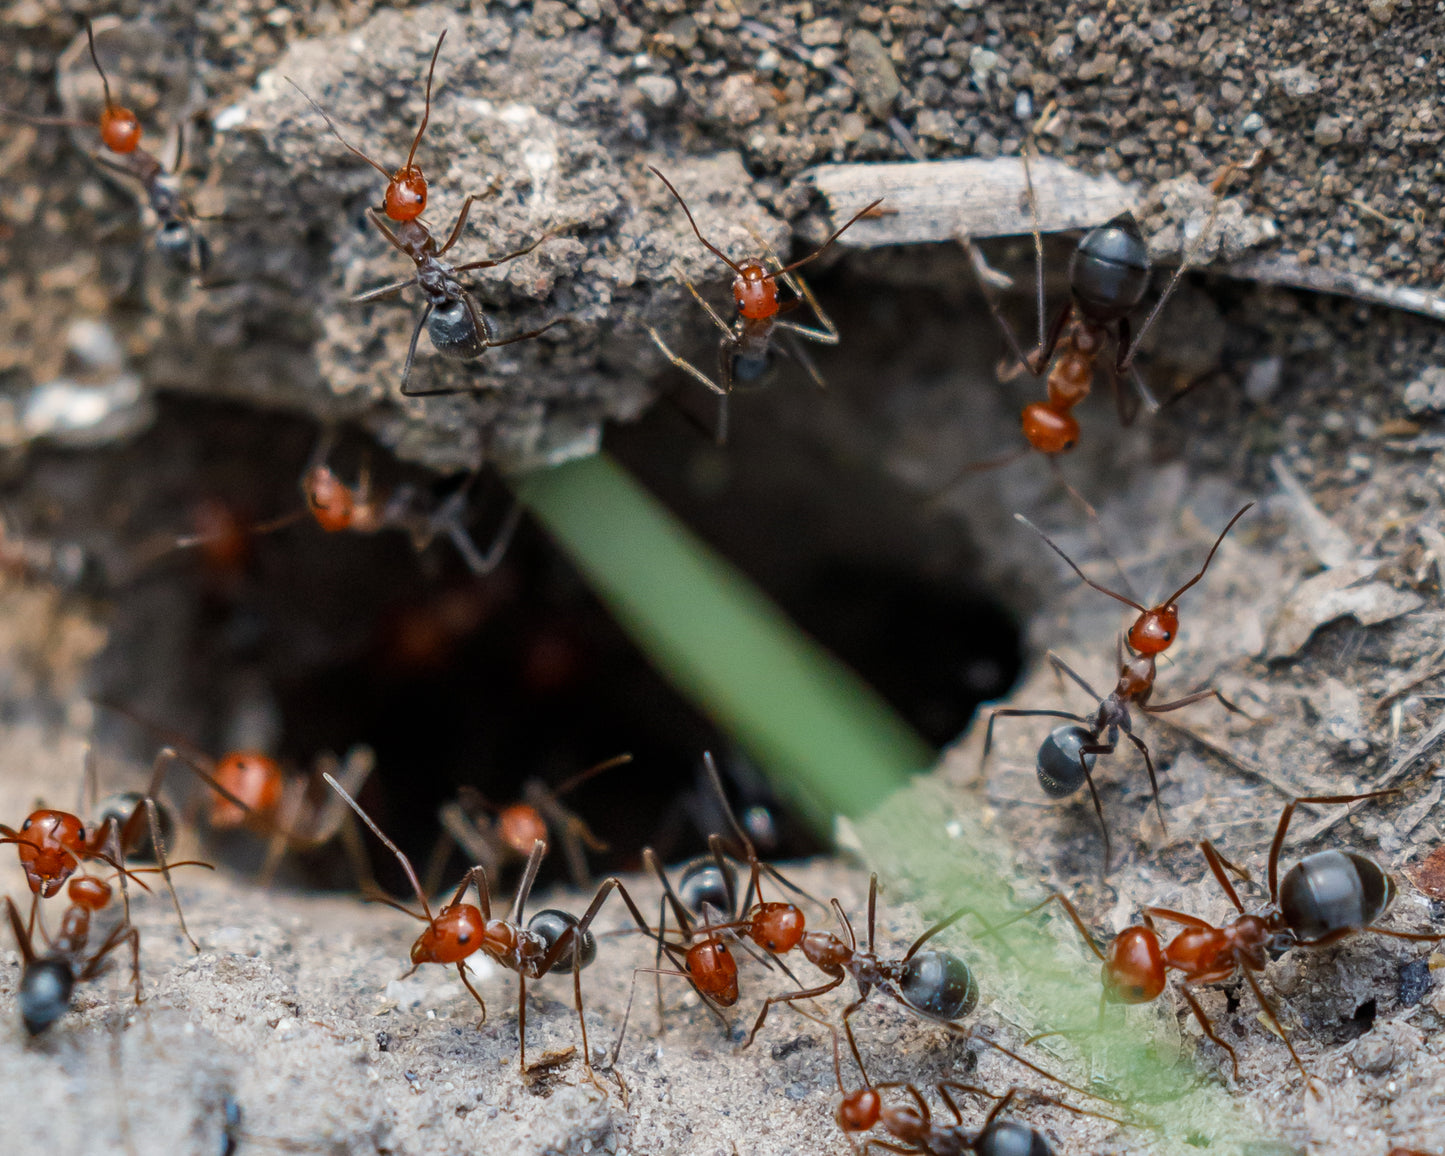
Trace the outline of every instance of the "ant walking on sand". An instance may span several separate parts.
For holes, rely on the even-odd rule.
[[[443,831],[426,874],[429,891],[434,877],[440,875],[453,844],[474,862],[496,876],[507,862],[526,858],[537,841],[561,843],[573,882],[584,889],[592,884],[585,852],[605,852],[608,848],[581,818],[561,801],[564,796],[601,773],[633,761],[629,753],[605,760],[575,775],[554,788],[539,779],[529,779],[523,786],[523,800],[498,808],[473,787],[462,787],[457,800],[443,805],[438,812]]]
[[[1394,881],[1377,862],[1359,853],[1329,850],[1308,854],[1280,878],[1277,864],[1297,806],[1343,804],[1395,795],[1398,787],[1364,794],[1295,797],[1283,809],[1271,845],[1267,868],[1268,901],[1255,912],[1247,912],[1228,873],[1249,882],[1249,874],[1227,861],[1207,839],[1199,844],[1213,875],[1238,914],[1218,928],[1197,917],[1168,908],[1144,907],[1144,925],[1127,927],[1102,949],[1090,934],[1073,904],[1058,891],[998,928],[1058,901],[1102,966],[1101,1023],[1106,1003],[1140,1004],[1153,1001],[1165,990],[1168,970],[1181,973],[1180,991],[1206,1036],[1226,1051],[1238,1080],[1238,1060],[1234,1048],[1219,1036],[1190,988],[1243,976],[1276,1034],[1285,1042],[1291,1057],[1308,1082],[1309,1074],[1254,974],[1263,970],[1274,955],[1294,947],[1323,948],[1356,933],[1368,932],[1411,941],[1438,942],[1445,934],[1412,933],[1377,926],[1397,896]],[[1184,928],[1165,944],[1153,921],[1168,921]]]
[[[507,919],[493,919],[486,871],[480,867],[469,868],[450,901],[434,914],[409,859],[329,773],[322,777],[398,860],[422,908],[421,914],[382,896],[374,898],[428,924],[411,948],[412,971],[426,963],[452,964],[486,1019],[486,1005],[467,975],[465,960],[479,950],[518,977],[519,1068],[524,1077],[565,1057],[546,1058],[529,1069],[525,1061],[527,979],[537,980],[557,969],[571,970],[582,1045],[582,1061],[589,1080],[603,1090],[591,1065],[581,985],[581,971],[596,958],[596,938],[589,928],[612,889],[618,889],[631,907],[632,901],[618,878],[604,879],[581,919],[558,909],[541,910],[523,925],[524,908],[548,846],[540,839],[534,842]],[[467,890],[475,885],[478,901],[476,906],[464,902]]]
[[[97,127],[105,152],[94,157],[99,164],[139,181],[152,212],[158,221],[155,243],[161,254],[180,271],[193,274],[204,273],[209,260],[209,252],[204,238],[195,227],[190,213],[161,161],[141,146],[142,130],[137,114],[113,101],[107,77],[99,61],[92,22],[87,18],[86,31],[90,54],[103,85],[104,103],[97,123],[60,117],[35,116],[0,107],[0,114],[32,124],[82,129]],[[178,144],[175,168],[180,165]]]
[[[423,390],[409,389],[408,383],[420,335],[425,327],[435,349],[446,357],[465,361],[477,359],[488,349],[536,338],[561,320],[504,340],[496,340],[480,306],[459,273],[502,265],[530,253],[553,234],[546,233],[525,247],[499,258],[474,261],[454,266],[441,259],[460,240],[473,202],[489,194],[469,194],[446,240],[439,247],[421,217],[427,206],[428,184],[415,156],[429,120],[433,74],[446,31],[439,35],[428,70],[424,113],[404,166],[391,172],[345,139],[324,109],[298,86],[297,90],[316,109],[343,147],[388,178],[381,211],[368,207],[368,218],[388,242],[416,264],[415,275],[367,291],[353,298],[358,304],[387,296],[417,284],[426,302],[412,334],[401,378],[400,393],[411,398],[476,392],[470,387],[447,387]]]
[[[1091,775],[1095,756],[1113,754],[1122,733],[1144,756],[1160,826],[1166,829],[1152,755],[1144,740],[1132,732],[1131,704],[1145,714],[1164,714],[1213,697],[1232,713],[1245,713],[1211,686],[1166,703],[1150,704],[1156,676],[1157,657],[1171,646],[1178,633],[1178,599],[1203,578],[1226,535],[1253,505],[1252,501],[1240,509],[1220,533],[1199,570],[1166,600],[1150,608],[1091,579],[1050,538],[1020,514],[1014,516],[1040,536],[1086,584],[1140,612],[1117,647],[1118,679],[1109,696],[1101,696],[1058,655],[1050,651],[1047,658],[1056,671],[1067,676],[1100,704],[1092,719],[1061,710],[997,708],[990,715],[979,765],[981,774],[991,749],[995,722],[1000,717],[1047,717],[1067,719],[1074,724],[1056,727],[1039,747],[1035,766],[1042,788],[1051,798],[1065,798],[1087,784],[1103,833],[1106,870],[1111,857],[1111,843],[1099,796]]]
[[[682,195],[657,168],[648,166],[678,202],[699,241],[734,272],[733,295],[738,313],[731,327],[688,281],[684,285],[722,332],[718,350],[718,382],[672,351],[653,327],[646,327],[655,344],[672,364],[720,396],[717,441],[721,445],[727,437],[727,401],[736,381],[754,382],[769,369],[771,353],[778,350],[798,361],[821,388],[823,383],[810,358],[795,341],[775,346],[772,341],[776,331],[824,345],[838,345],[840,334],[803,280],[791,274],[825,253],[843,232],[882,203],[882,197],[872,202],[842,225],[814,252],[784,267],[772,250],[767,251],[775,268],[769,269],[763,257],[749,257],[737,263],[703,235]],[[810,327],[778,318],[806,303],[818,321],[820,327]],[[795,295],[782,303],[777,298],[779,277]]]
[[[1137,333],[1131,331],[1129,318],[1149,287],[1152,271],[1146,244],[1135,218],[1127,212],[1085,233],[1068,262],[1070,298],[1046,328],[1043,244],[1026,146],[1022,155],[1035,251],[1038,344],[1028,353],[1004,314],[993,282],[996,277],[967,232],[956,236],[969,258],[977,284],[1015,362],[1005,378],[1024,372],[1036,378],[1046,375],[1047,401],[1026,404],[1020,415],[1026,447],[966,467],[938,491],[944,495],[967,474],[1006,466],[1034,451],[1045,455],[1061,483],[1085,510],[1093,509],[1062,476],[1058,459],[1078,442],[1081,427],[1071,411],[1090,394],[1101,358],[1108,369],[1120,422],[1127,427],[1136,418],[1140,401],[1152,412],[1160,408],[1134,365],[1137,351],[1213,228],[1225,192],[1238,170],[1252,171],[1264,160],[1262,151],[1242,165],[1232,162],[1211,182],[1212,204],[1204,225]],[[1128,373],[1137,398],[1121,385],[1120,377]],[[1112,360],[1105,356],[1112,345]]]

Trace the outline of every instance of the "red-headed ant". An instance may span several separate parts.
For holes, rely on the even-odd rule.
[[[60,117],[35,116],[0,107],[0,114],[32,124],[80,129],[97,128],[105,151],[94,158],[101,165],[132,178],[139,182],[158,224],[155,241],[158,250],[168,262],[182,272],[197,274],[204,272],[209,260],[208,248],[179,192],[170,180],[163,163],[141,146],[142,130],[137,114],[113,101],[108,79],[99,61],[92,22],[87,19],[86,30],[90,54],[102,81],[104,104],[97,123]]]
[[[1197,917],[1165,907],[1144,907],[1145,925],[1126,928],[1101,949],[1071,902],[1058,892],[1006,922],[1010,923],[1057,901],[1102,965],[1101,1022],[1107,1002],[1134,1004],[1151,1002],[1164,991],[1169,970],[1181,973],[1180,991],[1207,1037],[1226,1051],[1238,1080],[1238,1059],[1234,1048],[1217,1034],[1190,987],[1244,977],[1273,1029],[1285,1043],[1294,1062],[1308,1082],[1308,1072],[1256,978],[1275,954],[1296,947],[1325,947],[1357,933],[1368,932],[1411,941],[1438,942],[1445,934],[1410,933],[1377,926],[1397,895],[1394,881],[1377,862],[1359,853],[1328,850],[1306,856],[1279,878],[1279,858],[1296,806],[1342,804],[1398,794],[1398,788],[1361,794],[1296,797],[1282,811],[1267,859],[1268,902],[1254,912],[1247,912],[1228,873],[1248,882],[1250,875],[1228,861],[1207,840],[1199,844],[1213,875],[1238,914],[1218,928]],[[1165,944],[1153,921],[1164,920],[1184,928]]]
[[[537,329],[498,342],[468,285],[458,275],[464,272],[502,265],[530,253],[553,234],[547,232],[527,246],[497,259],[478,260],[454,266],[441,259],[460,239],[476,194],[468,194],[447,238],[439,247],[421,217],[427,205],[428,183],[414,158],[429,120],[433,73],[446,32],[440,34],[428,69],[424,113],[404,166],[391,172],[343,138],[331,118],[311,96],[301,92],[346,149],[385,176],[388,182],[380,212],[373,208],[367,210],[369,219],[388,242],[415,263],[416,275],[363,292],[352,300],[366,302],[390,295],[414,284],[420,288],[426,303],[410,339],[399,391],[409,397],[438,396],[476,392],[471,387],[449,387],[421,390],[407,388],[420,334],[425,327],[435,349],[446,357],[461,360],[476,360],[488,349],[536,338],[561,321],[557,319]]]
[[[777,331],[825,345],[838,345],[839,333],[802,279],[792,276],[794,271],[825,253],[845,230],[881,203],[880,197],[840,226],[815,252],[785,266],[769,251],[774,267],[770,269],[763,257],[749,257],[737,263],[703,235],[682,195],[657,168],[648,166],[679,203],[699,241],[735,273],[732,292],[738,313],[731,327],[688,282],[686,287],[722,332],[718,353],[718,382],[672,351],[653,327],[647,329],[655,344],[672,364],[720,396],[717,442],[727,440],[727,399],[737,381],[754,382],[769,369],[771,352],[776,348],[800,362],[819,385],[823,384],[807,355],[795,344],[773,346],[773,336]],[[780,320],[780,316],[799,307],[806,302],[821,326],[817,328]],[[781,278],[796,296],[780,303],[777,279]]]
[[[1168,702],[1150,705],[1158,655],[1170,647],[1178,632],[1178,598],[1202,579],[1225,536],[1254,503],[1245,504],[1219,534],[1199,571],[1164,601],[1149,608],[1090,579],[1050,538],[1020,514],[1015,517],[1037,533],[1086,584],[1140,612],[1117,648],[1120,674],[1109,696],[1100,696],[1080,675],[1052,651],[1047,656],[1055,670],[1067,676],[1100,704],[1092,718],[1058,710],[999,708],[990,713],[980,764],[981,771],[991,749],[994,724],[999,717],[1050,717],[1071,720],[1072,724],[1055,728],[1038,748],[1036,772],[1043,789],[1051,798],[1065,798],[1087,784],[1103,833],[1106,870],[1111,856],[1109,834],[1091,772],[1096,755],[1114,753],[1121,733],[1143,754],[1161,826],[1165,826],[1155,770],[1147,744],[1132,731],[1131,705],[1146,714],[1163,714],[1213,697],[1232,713],[1244,713],[1212,686]]]
[[[529,1072],[525,1058],[526,1030],[526,984],[559,969],[571,970],[582,1043],[582,1059],[589,1081],[602,1088],[591,1066],[580,975],[596,956],[596,940],[589,928],[613,888],[627,894],[617,878],[604,879],[581,919],[556,909],[545,909],[523,924],[525,906],[547,848],[540,839],[533,843],[508,919],[493,919],[486,871],[479,866],[468,870],[450,901],[434,914],[409,859],[330,774],[323,774],[325,780],[399,862],[422,908],[421,914],[382,896],[373,897],[427,924],[409,952],[413,970],[428,962],[455,966],[462,982],[486,1016],[486,1005],[467,975],[465,960],[479,950],[501,966],[518,974],[519,1066],[524,1077]],[[467,890],[475,885],[479,906],[464,902]],[[544,1060],[538,1067],[551,1066]]]
[[[1160,407],[1134,366],[1135,354],[1213,228],[1226,187],[1239,169],[1252,170],[1263,160],[1260,153],[1245,164],[1229,163],[1211,184],[1213,201],[1205,224],[1188,248],[1164,291],[1136,334],[1131,332],[1129,318],[1149,287],[1152,270],[1148,250],[1135,218],[1126,212],[1084,234],[1068,263],[1070,298],[1046,329],[1043,245],[1026,148],[1023,159],[1033,230],[1036,272],[1038,345],[1028,353],[1005,315],[992,282],[994,275],[968,233],[957,237],[968,255],[980,291],[1015,361],[1008,377],[1023,371],[1036,378],[1047,374],[1047,400],[1024,406],[1020,417],[1026,448],[968,466],[938,492],[946,493],[966,474],[1008,465],[1034,451],[1045,455],[1067,489],[1086,510],[1091,507],[1059,474],[1058,456],[1072,449],[1080,437],[1080,425],[1071,411],[1090,394],[1100,360],[1112,344],[1113,358],[1105,360],[1121,423],[1129,426],[1137,415],[1140,401],[1152,412]],[[1139,397],[1132,399],[1119,380],[1127,372]]]

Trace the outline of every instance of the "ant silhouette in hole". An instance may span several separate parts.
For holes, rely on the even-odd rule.
[[[135,112],[115,102],[97,52],[92,22],[87,18],[86,31],[90,55],[103,84],[104,104],[96,122],[60,117],[36,116],[0,106],[0,114],[32,124],[77,129],[97,128],[104,151],[93,157],[101,165],[138,182],[157,223],[155,248],[178,271],[194,275],[204,274],[209,262],[209,249],[203,236],[195,226],[193,216],[161,161],[141,146],[142,128]],[[181,167],[180,137],[171,172]]]
[[[498,341],[461,273],[498,266],[527,255],[555,234],[547,232],[527,246],[501,257],[453,265],[441,260],[461,238],[473,202],[491,194],[469,194],[445,241],[439,246],[421,217],[427,206],[428,184],[415,156],[429,120],[433,74],[446,31],[440,33],[428,68],[424,114],[404,165],[391,172],[342,137],[333,120],[315,100],[291,82],[321,116],[343,147],[385,176],[388,182],[380,210],[367,208],[368,217],[386,241],[416,264],[415,275],[366,291],[352,299],[360,304],[385,297],[417,284],[426,303],[411,336],[401,379],[400,392],[409,398],[474,393],[473,387],[409,388],[409,381],[421,331],[425,329],[436,351],[454,360],[473,361],[489,349],[536,338],[561,321],[560,317],[540,328]]]
[[[1040,536],[1086,584],[1140,612],[1117,646],[1118,680],[1108,696],[1099,695],[1082,676],[1051,650],[1047,656],[1055,671],[1067,676],[1099,704],[1092,719],[1062,710],[997,708],[989,716],[980,763],[981,774],[991,749],[995,721],[1007,717],[1049,717],[1069,720],[1072,724],[1055,728],[1039,747],[1036,767],[1040,785],[1051,798],[1066,798],[1087,784],[1103,833],[1105,870],[1111,860],[1111,841],[1091,772],[1097,755],[1113,754],[1122,733],[1144,756],[1160,826],[1167,831],[1152,756],[1144,740],[1132,732],[1131,705],[1146,714],[1164,714],[1213,697],[1231,713],[1246,714],[1211,686],[1169,702],[1151,704],[1158,656],[1171,646],[1178,633],[1178,599],[1203,578],[1226,535],[1254,503],[1243,506],[1221,531],[1197,573],[1159,604],[1149,608],[1092,580],[1047,535],[1021,514],[1014,516]]]
[[[737,263],[703,235],[682,195],[656,167],[648,166],[678,202],[699,241],[735,273],[732,291],[738,314],[731,327],[697,291],[689,281],[684,284],[722,333],[718,349],[718,381],[672,351],[653,327],[646,327],[656,346],[671,363],[719,396],[718,444],[727,441],[727,401],[736,381],[755,382],[767,372],[774,350],[798,360],[820,388],[824,385],[813,363],[796,341],[775,345],[773,339],[777,332],[825,345],[838,345],[840,334],[803,280],[792,273],[825,253],[846,230],[877,207],[883,199],[875,200],[843,224],[814,252],[785,266],[769,248],[767,254],[774,267],[770,269],[763,257],[749,257]],[[806,326],[779,318],[806,303],[821,327]],[[777,280],[781,279],[795,295],[792,299],[779,302]],[[767,248],[755,232],[752,236]]]

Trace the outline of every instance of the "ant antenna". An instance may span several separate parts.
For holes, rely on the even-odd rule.
[[[1236,513],[1220,533],[1200,569],[1194,576],[1167,599],[1165,605],[1173,604],[1186,591],[1202,579],[1222,541],[1238,520],[1254,506],[1255,502],[1249,502]]]
[[[703,245],[726,264],[737,274],[741,276],[743,272],[742,267],[731,259],[703,235],[684,199],[669,180],[654,166],[648,165],[649,170],[661,180],[679,203],[696,235]]]
[[[286,77],[287,82],[300,93],[323,118],[333,134],[346,149],[370,165],[389,180],[392,174],[380,164],[344,138],[327,112],[290,77]]]
[[[106,109],[115,107],[112,100],[106,75],[100,63],[94,41],[92,21],[87,17],[86,26],[90,54],[97,70],[102,80]]]
[[[432,81],[435,67],[446,33],[445,28],[439,35],[430,64],[427,79],[424,115],[408,155],[405,167],[409,169],[413,166],[414,157],[429,121],[432,85]]]
[[[1015,513],[1015,519],[1034,532],[1075,572],[1077,576],[1089,586],[1144,614],[1148,614],[1148,609],[1137,602],[1100,584],[1087,576],[1073,560],[1036,525],[1021,513]],[[1202,577],[1203,569],[1168,602],[1172,603],[1180,593]],[[1208,561],[1204,564],[1207,568]]]
[[[373,820],[329,772],[323,772],[322,778],[350,807],[388,850],[396,856],[413,888],[426,914],[427,922],[434,923],[434,917],[419,880],[408,858],[390,838],[384,834]]]
[[[839,228],[814,252],[772,273],[770,277],[788,273],[816,259],[831,247],[840,235],[854,224],[881,204],[885,198],[880,197],[864,207]]]

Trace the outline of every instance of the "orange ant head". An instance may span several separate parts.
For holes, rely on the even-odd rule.
[[[1140,615],[1129,629],[1126,640],[1128,645],[1135,653],[1148,656],[1156,655],[1168,649],[1178,634],[1178,607],[1173,603],[1151,609]]]
[[[801,941],[805,932],[805,919],[803,913],[792,903],[769,902],[760,904],[754,911],[749,936],[757,944],[772,954],[784,954],[794,949]]]
[[[1080,427],[1071,414],[1053,409],[1043,403],[1032,403],[1022,410],[1022,426],[1025,437],[1034,449],[1045,454],[1055,454],[1068,451],[1076,444],[1080,435]]]
[[[469,904],[459,903],[443,908],[416,940],[411,948],[410,957],[413,966],[428,963],[452,964],[462,961],[484,945],[488,927],[479,908]]]
[[[684,969],[700,991],[718,1005],[725,1007],[733,1006],[739,998],[736,962],[726,945],[719,939],[708,939],[696,944],[687,950]]]
[[[738,272],[733,284],[733,294],[741,316],[750,320],[762,320],[773,316],[778,312],[777,287],[775,276],[768,271],[760,261],[750,260],[737,267]]]
[[[1111,1001],[1129,1004],[1147,1003],[1157,998],[1163,990],[1166,982],[1165,964],[1157,935],[1148,927],[1135,926],[1124,929],[1109,945],[1103,967],[1103,980],[1108,997]]]
[[[29,815],[18,832],[5,828],[6,839],[17,844],[19,860],[31,890],[45,898],[54,897],[76,869],[85,840],[84,825],[77,816],[66,812],[43,809]]]
[[[846,1133],[867,1131],[874,1127],[880,1119],[882,1108],[881,1097],[874,1088],[864,1088],[845,1095],[836,1112],[836,1119],[841,1129]]]
[[[505,844],[519,854],[528,854],[537,840],[548,841],[548,830],[544,819],[535,808],[527,804],[513,804],[503,809],[498,816],[497,830]]]
[[[309,470],[302,484],[308,508],[319,526],[328,533],[347,530],[351,527],[355,518],[356,495],[327,466],[321,465]]]
[[[233,829],[254,821],[262,821],[279,807],[284,788],[283,777],[279,764],[268,756],[255,752],[239,751],[229,753],[217,763],[213,775],[217,782],[252,809],[249,813],[223,796],[217,795],[212,802],[209,821],[212,828]]]
[[[387,217],[398,222],[406,222],[414,220],[424,212],[427,202],[428,184],[420,167],[410,163],[391,174],[384,198],[384,212]]]
[[[119,106],[107,105],[103,110],[100,117],[100,133],[102,141],[106,148],[115,153],[122,154],[133,152],[140,144],[142,133],[141,127],[135,113],[128,109]]]
[[[92,876],[78,876],[70,880],[67,891],[71,902],[90,911],[99,911],[109,904],[112,893],[110,885],[103,880]]]

